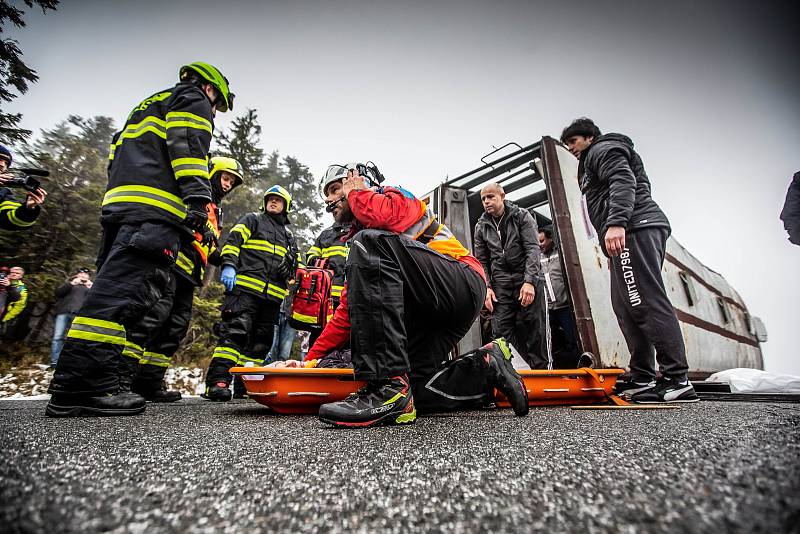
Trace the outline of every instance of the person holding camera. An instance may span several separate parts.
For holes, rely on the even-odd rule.
[[[18,286],[16,284],[12,284],[12,280],[9,278],[10,270],[8,267],[4,266],[0,268],[0,335],[4,334],[3,330],[4,320],[6,314],[14,303],[20,300],[21,296]]]
[[[233,98],[227,80],[218,69],[208,63],[196,62],[180,67],[177,85],[148,96],[132,110],[122,130],[113,135],[109,153],[108,184],[102,203],[101,221],[103,228],[94,285],[69,329],[49,390],[52,395],[46,409],[46,416],[57,417],[137,415],[145,410],[145,398],[120,388],[120,372],[127,329],[135,327],[161,298],[170,281],[181,245],[194,239],[197,231],[207,243],[214,239],[207,227],[207,205],[213,201],[209,181],[208,156],[216,112],[232,110]]]
[[[93,283],[90,278],[90,272],[88,268],[79,268],[73,276],[55,290],[56,302],[54,324],[54,332],[51,347],[51,366],[55,368],[68,331],[73,320],[83,304]]]
[[[222,269],[221,280],[226,290],[221,310],[220,335],[206,374],[206,390],[202,397],[214,401],[230,401],[233,395],[230,390],[232,376],[228,369],[237,365],[244,366],[248,363],[259,365],[263,363],[270,349],[281,303],[288,294],[288,281],[294,277],[297,267],[301,262],[294,237],[287,227],[292,204],[289,192],[279,185],[274,185],[264,192],[261,213],[254,212],[243,215],[232,228],[221,252]],[[245,394],[242,383],[240,391],[237,386],[236,396]]]
[[[23,230],[33,225],[41,212],[41,206],[44,202],[47,195],[46,191],[39,186],[33,191],[26,191],[26,201],[22,203],[17,201],[9,186],[16,186],[19,180],[9,172],[13,159],[10,150],[4,146],[0,145],[0,229],[9,230]]]

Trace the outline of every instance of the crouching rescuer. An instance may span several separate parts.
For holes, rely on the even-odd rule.
[[[384,424],[409,424],[416,420],[417,411],[440,411],[474,407],[485,399],[487,392],[497,387],[508,397],[517,413],[524,416],[529,409],[524,383],[510,365],[510,353],[504,343],[497,343],[451,362],[447,361],[449,352],[466,333],[478,315],[486,293],[486,280],[481,265],[424,203],[403,188],[382,186],[383,177],[374,164],[346,164],[341,184],[326,183],[326,204],[336,206],[342,221],[351,220],[354,229],[346,265],[346,280],[340,303],[332,319],[307,355],[306,360],[318,359],[350,342],[355,378],[369,384],[343,401],[323,405],[318,415],[322,421],[336,426],[360,427]]]
[[[208,172],[208,155],[215,113],[232,109],[233,99],[227,80],[218,69],[206,63],[197,62],[181,67],[179,84],[148,97],[133,109],[123,129],[113,137],[109,157],[109,181],[102,205],[103,236],[97,261],[98,271],[94,284],[70,328],[49,389],[52,396],[46,410],[48,416],[113,415],[133,415],[145,411],[145,399],[135,393],[120,390],[120,365],[128,329],[134,329],[162,296],[169,285],[183,236],[193,240],[187,228],[204,234],[208,217],[206,207],[212,201]]]
[[[288,230],[291,196],[285,188],[275,185],[265,191],[260,213],[256,212],[245,214],[232,229],[221,251],[222,270],[221,280],[227,291],[222,304],[218,343],[207,371],[205,398],[215,401],[229,401],[232,397],[230,386],[232,379],[229,369],[234,366],[259,365],[263,363],[272,344],[273,328],[276,322],[281,303],[288,294],[288,281],[294,278],[297,267],[300,263],[299,253],[292,233]]]
[[[153,402],[174,402],[181,399],[180,392],[166,389],[164,382],[165,372],[188,329],[192,315],[194,288],[202,286],[207,263],[217,257],[215,246],[222,230],[222,211],[220,207],[223,198],[243,182],[243,170],[238,161],[232,158],[219,156],[210,159],[210,181],[212,201],[206,208],[208,218],[204,232],[195,231],[188,242],[179,249],[172,275],[163,295],[137,326],[127,331],[127,344],[123,352],[123,365],[120,377],[120,389],[130,390]]]

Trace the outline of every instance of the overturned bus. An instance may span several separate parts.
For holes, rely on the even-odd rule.
[[[473,245],[472,232],[483,210],[479,192],[485,184],[496,182],[503,186],[507,199],[530,211],[540,227],[552,225],[563,266],[581,350],[592,355],[599,367],[628,367],[629,353],[613,312],[610,297],[608,260],[603,254],[584,207],[577,172],[577,160],[561,143],[548,136],[526,147],[511,142],[482,158],[482,166],[447,181],[423,198],[463,243]],[[691,379],[702,379],[715,372],[736,367],[764,369],[760,343],[766,341],[766,332],[762,320],[751,315],[742,299],[720,274],[708,268],[671,237],[668,241],[666,259],[662,272],[666,288],[679,320],[685,342]],[[459,345],[459,353],[482,343],[478,321]]]

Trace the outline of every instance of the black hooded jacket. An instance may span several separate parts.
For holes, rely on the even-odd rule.
[[[611,133],[597,137],[590,146],[581,153],[579,168],[581,179],[581,189],[586,197],[590,219],[598,234],[600,243],[604,248],[604,237],[606,229],[610,226],[621,226],[629,233],[643,228],[656,227],[670,228],[669,222],[666,216],[651,197],[651,187],[640,156],[635,152],[633,142],[626,135]]]
[[[504,215],[496,225],[492,216],[484,212],[476,224],[474,232],[474,256],[480,261],[489,279],[489,287],[509,281],[516,284],[522,282],[534,283],[542,279],[537,224],[531,213],[506,200]]]

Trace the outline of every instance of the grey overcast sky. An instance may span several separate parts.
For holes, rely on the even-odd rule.
[[[797,2],[684,1],[444,2],[429,1],[355,2],[336,1],[220,2],[174,0],[123,2],[65,0],[55,13],[28,12],[26,29],[10,31],[42,79],[8,108],[24,114],[24,126],[34,130],[49,128],[68,115],[108,115],[121,123],[133,105],[157,90],[173,85],[179,65],[200,59],[221,67],[237,96],[237,112],[257,108],[263,129],[262,147],[298,157],[318,176],[329,163],[373,159],[390,180],[422,194],[444,180],[480,165],[479,157],[508,141],[528,144],[546,135],[557,136],[570,119],[591,116],[605,132],[624,132],[633,138],[652,179],[654,195],[672,221],[674,236],[705,264],[724,275],[741,294],[753,314],[763,317],[771,337],[764,348],[767,370],[800,374],[800,353],[796,344],[800,293],[800,247],[789,245],[778,217],[792,173],[800,169],[800,82]],[[216,127],[226,127],[232,114],[221,114]]]

